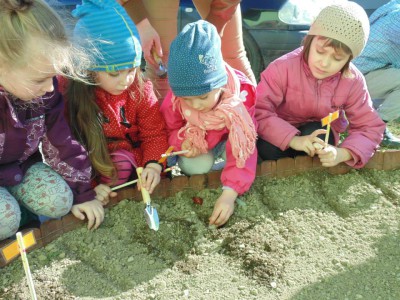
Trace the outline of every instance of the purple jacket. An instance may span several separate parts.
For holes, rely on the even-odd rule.
[[[352,151],[353,160],[345,163],[356,168],[362,168],[372,156],[382,140],[385,125],[373,107],[364,78],[360,71],[351,63],[350,70],[355,78],[345,78],[339,73],[322,80],[315,79],[303,58],[301,47],[272,62],[263,73],[262,71],[260,82],[257,87],[257,97],[255,117],[258,123],[258,133],[260,137],[283,150],[286,150],[291,139],[300,132],[297,127],[305,123],[319,121],[330,113],[339,110],[340,114],[339,119],[333,121],[331,127],[335,137],[335,144],[339,142],[338,133],[343,132],[349,123],[348,137],[338,146]]]
[[[35,163],[43,161],[64,178],[70,187],[74,195],[74,204],[85,202],[95,198],[95,193],[90,183],[91,169],[90,161],[85,150],[76,140],[72,138],[70,129],[64,117],[64,106],[62,97],[57,91],[57,80],[54,79],[55,92],[47,94],[40,99],[28,104],[17,99],[0,88],[0,186],[13,186],[20,183],[28,168]],[[42,154],[38,151],[41,142]]]

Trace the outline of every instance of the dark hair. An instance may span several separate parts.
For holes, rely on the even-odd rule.
[[[321,36],[317,36],[319,37],[324,40],[325,40],[324,45],[324,47],[330,47],[334,48],[335,51],[342,51],[345,53],[350,55],[349,59],[340,71],[345,77],[351,77],[351,73],[349,69],[350,62],[353,58],[352,52],[351,52],[350,48],[343,43],[335,39],[325,37]],[[303,57],[306,62],[308,62],[308,60],[311,44],[316,35],[306,35],[302,42],[303,50]]]

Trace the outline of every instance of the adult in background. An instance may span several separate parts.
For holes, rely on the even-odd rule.
[[[369,18],[371,29],[369,39],[364,50],[360,56],[354,60],[354,63],[365,76],[369,92],[380,116],[386,123],[400,118],[400,0],[393,0],[377,9]],[[393,136],[390,131],[386,128],[381,145],[391,147],[400,148],[400,139]]]
[[[124,7],[135,23],[138,29],[145,58],[147,62],[146,71],[146,75],[154,83],[154,88],[158,93],[157,97],[162,101],[169,89],[168,80],[166,77],[162,78],[156,74],[159,66],[152,54],[152,50],[160,57],[165,65],[168,60],[169,51],[171,42],[177,36],[177,19],[180,0],[118,0]],[[249,62],[247,58],[243,43],[242,24],[240,5],[240,0],[192,0],[202,18],[213,24],[216,28],[222,40],[222,52],[224,60],[232,67],[241,71],[256,85],[256,81]]]

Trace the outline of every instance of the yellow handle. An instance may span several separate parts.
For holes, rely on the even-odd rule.
[[[135,169],[137,170],[136,171],[138,176],[138,181],[141,187],[141,191],[143,200],[145,204],[150,204],[151,200],[149,192],[143,187],[141,177],[143,170],[142,166]]]
[[[158,55],[154,49],[153,48],[152,53],[153,57],[157,64],[162,64],[162,60]]]

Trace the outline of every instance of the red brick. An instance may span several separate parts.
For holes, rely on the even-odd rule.
[[[385,152],[383,151],[378,150],[368,162],[364,167],[364,168],[369,169],[383,170],[383,168]]]
[[[398,150],[386,150],[384,154],[384,157],[383,170],[390,170],[400,168],[400,151]]]
[[[138,192],[136,184],[135,186],[130,186],[117,191],[118,195],[117,196],[117,203],[118,203],[123,200],[128,199],[138,198],[139,195]]]
[[[215,171],[207,174],[207,187],[210,188],[217,188],[221,186],[221,171]]]
[[[64,233],[75,229],[80,227],[84,225],[86,222],[78,219],[71,213],[61,218],[62,222],[63,228]]]
[[[348,173],[352,168],[346,164],[342,163],[341,163],[337,165],[336,166],[327,168],[327,172],[333,175],[339,175]]]
[[[296,173],[295,166],[295,160],[292,158],[282,158],[278,160],[277,159],[276,165],[277,163],[277,176],[280,177],[284,177],[288,176],[293,175]]]
[[[170,189],[169,188],[171,184],[171,180],[169,178],[166,178],[162,179],[153,192],[151,196],[153,198],[168,198],[169,196]]]
[[[58,220],[50,220],[45,222],[41,224],[40,231],[41,229],[42,241],[44,247],[46,245],[58,237],[63,234],[63,223],[62,219]]]
[[[199,174],[197,175],[193,175],[189,177],[189,185],[192,189],[197,190],[201,190],[205,188],[207,184],[207,176],[204,174]]]
[[[261,163],[258,163],[256,169],[256,175],[257,177],[261,175]]]
[[[295,165],[296,173],[300,173],[314,169],[313,168],[313,158],[307,155],[305,156],[299,156],[295,157]]]
[[[109,202],[106,206],[106,208],[109,208],[114,206],[120,202],[121,200],[119,196],[119,194],[121,190],[117,190],[116,193],[117,191],[117,196],[113,197],[111,197]]]
[[[313,169],[321,169],[323,168],[319,158],[318,156],[315,156],[312,158],[313,162]]]
[[[41,248],[43,246],[42,243],[42,234],[40,229],[38,228],[33,228],[33,232],[36,240],[36,245],[34,245],[31,249],[30,247],[29,251],[34,249]]]
[[[272,161],[264,161],[261,163],[260,170],[260,176],[262,177],[266,176],[271,177],[275,177],[276,175],[277,169],[277,165],[276,161]]]
[[[176,176],[178,177],[174,177],[171,181],[170,188],[170,195],[172,196],[179,191],[181,191],[189,187],[189,178],[186,176]]]

